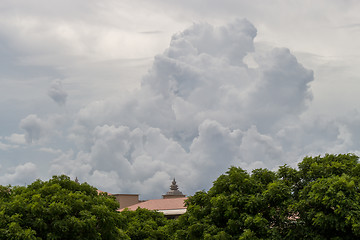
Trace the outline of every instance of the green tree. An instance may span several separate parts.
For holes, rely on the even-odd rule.
[[[173,227],[175,231],[174,239],[325,239],[360,239],[360,166],[357,155],[345,154],[334,155],[326,154],[325,156],[307,157],[295,169],[285,165],[275,172],[264,169],[256,169],[250,174],[240,168],[232,167],[215,181],[212,188],[208,192],[202,191],[189,198],[187,202],[187,213],[179,218]]]
[[[253,171],[251,175],[240,168],[231,167],[227,173],[219,177],[214,183],[212,188],[207,192],[198,192],[187,200],[187,213],[179,219],[175,238],[180,239],[276,239],[282,235],[284,225],[289,221],[287,207],[291,198],[291,188],[280,180],[275,173],[265,169],[258,169]]]
[[[167,220],[163,214],[142,209],[117,213],[118,204],[113,197],[103,194],[98,195],[96,189],[86,184],[77,184],[65,176],[55,177],[46,182],[38,180],[26,187],[0,186],[0,239],[141,239],[252,239],[356,239],[360,239],[360,166],[357,156],[351,154],[327,155],[306,158],[298,164],[298,170],[284,165],[275,172],[264,169],[255,169],[250,173],[240,168],[232,167],[215,181],[209,192],[202,191],[198,192],[187,200],[187,212],[177,220]]]
[[[135,211],[131,211],[125,210],[120,213],[123,219],[124,223],[123,229],[125,233],[129,236],[129,239],[136,240],[143,240],[147,239],[156,240],[160,240],[171,239],[171,233],[168,228],[169,221],[173,221],[166,219],[163,213],[152,211],[145,209],[139,208]]]
[[[294,210],[298,212],[298,219],[297,232],[298,238],[317,239],[356,239],[360,238],[360,191],[359,187],[360,181],[358,157],[351,154],[328,155],[321,157],[306,157],[299,165],[298,175],[300,176],[300,181],[297,185],[297,189],[298,195],[294,202]]]
[[[123,226],[122,218],[116,211],[119,206],[114,198],[105,194],[98,194],[95,188],[85,183],[81,184],[71,181],[69,177],[64,176],[55,176],[48,181],[42,181],[38,180],[26,187],[0,187],[0,239],[109,239],[123,239],[127,236],[118,228]]]

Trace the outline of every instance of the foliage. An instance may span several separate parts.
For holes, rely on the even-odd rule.
[[[328,155],[323,156],[307,157],[299,164],[298,170],[285,166],[280,167],[278,171],[274,172],[264,169],[256,169],[250,174],[240,168],[232,167],[215,181],[212,188],[208,192],[202,191],[189,198],[187,202],[188,209],[186,214],[180,217],[176,223],[174,239],[181,239],[358,239],[360,235],[360,167],[357,156],[350,154]]]
[[[265,169],[258,169],[253,171],[251,175],[240,168],[231,167],[227,173],[221,176],[215,181],[213,187],[207,192],[198,192],[187,201],[188,209],[187,213],[179,219],[179,227],[187,231],[177,231],[176,237],[180,239],[253,239],[259,238],[264,239],[268,238],[272,239],[280,233],[288,221],[288,213],[287,208],[288,202],[291,198],[291,188],[278,179],[275,173]]]
[[[299,164],[299,169],[298,173],[302,181],[298,190],[298,197],[294,203],[294,208],[299,214],[298,228],[302,230],[303,234],[298,237],[317,239],[358,239],[360,236],[360,194],[359,185],[360,181],[358,157],[351,154],[345,155],[326,155],[323,157],[305,158],[303,162]]]
[[[85,183],[79,184],[72,181],[68,177],[64,176],[55,176],[51,179],[45,182],[38,180],[26,187],[0,187],[0,239],[121,239],[124,235],[118,227],[122,226],[121,218],[116,210],[119,206],[115,199],[105,194],[98,194],[95,188]]]
[[[168,221],[163,214],[158,212],[152,211],[145,209],[138,208],[136,211],[125,210],[121,212],[121,215],[125,224],[123,227],[124,233],[126,233],[129,238],[133,240],[156,239],[161,240],[170,239],[170,234],[167,227]]]
[[[26,187],[0,186],[0,239],[23,239],[27,240],[50,239],[179,239],[231,239],[249,240],[262,239],[360,239],[360,166],[357,156],[351,154],[327,155],[323,156],[306,157],[298,165],[298,169],[282,165],[276,172],[265,169],[255,169],[250,173],[238,167],[232,167],[215,181],[209,192],[201,191],[187,199],[187,212],[176,220],[167,220],[162,213],[141,209],[134,211],[126,210],[120,213],[116,211],[119,206],[113,197],[103,194],[98,195],[96,189],[86,184],[77,184],[65,176],[54,177],[46,182],[38,180]]]

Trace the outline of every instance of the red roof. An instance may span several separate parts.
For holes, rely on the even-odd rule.
[[[106,193],[107,195],[111,195],[113,194],[109,193],[99,190],[96,190],[98,194],[102,193]]]
[[[163,210],[182,209],[186,209],[184,200],[185,201],[188,197],[183,197],[181,198],[159,199],[148,200],[143,202],[142,202],[126,207],[130,210],[134,211],[138,208],[144,208],[150,210]],[[126,208],[123,208],[118,211],[122,211]]]

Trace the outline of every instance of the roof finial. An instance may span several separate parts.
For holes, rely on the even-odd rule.
[[[171,184],[170,189],[171,190],[175,191],[178,190],[178,185],[176,183],[175,177],[172,182],[172,186]]]
[[[182,192],[178,190],[178,184],[177,186],[176,182],[175,178],[174,178],[170,187],[170,191],[169,191],[164,195],[163,196],[164,200],[166,198],[174,198],[185,197],[185,196]]]

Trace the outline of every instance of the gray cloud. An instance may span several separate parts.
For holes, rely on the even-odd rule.
[[[20,121],[20,126],[25,132],[25,139],[27,143],[43,143],[59,134],[58,128],[64,123],[64,117],[59,115],[53,115],[45,119],[43,119],[34,114],[29,115]]]
[[[62,83],[61,81],[57,80],[52,83],[51,86],[48,91],[48,94],[52,100],[53,99],[58,105],[65,105],[68,94],[67,93],[63,88]]]
[[[280,137],[276,135],[280,130],[299,122],[299,118],[312,98],[309,84],[313,79],[312,71],[305,69],[287,49],[275,49],[269,52],[257,52],[253,43],[257,30],[248,20],[237,20],[223,26],[216,27],[205,23],[195,24],[189,28],[173,36],[169,48],[155,57],[153,65],[148,74],[143,78],[141,89],[130,94],[91,103],[80,110],[72,128],[70,138],[78,143],[80,150],[79,154],[64,154],[53,162],[51,173],[64,172],[73,176],[78,175],[90,183],[97,184],[101,182],[104,190],[122,192],[140,192],[146,196],[154,197],[163,193],[168,187],[168,180],[175,176],[181,183],[185,191],[190,194],[197,190],[209,187],[214,179],[232,165],[239,165],[245,168],[267,167],[272,168],[289,162],[283,140],[287,133]],[[250,68],[243,61],[244,57],[252,52],[258,67]]]
[[[35,115],[30,115],[25,118],[26,119],[21,120],[20,127],[25,130],[26,134],[25,133],[25,138],[28,143],[31,143],[38,140],[44,136],[46,134],[47,124]]]
[[[359,152],[359,114],[349,111],[360,107],[358,99],[359,58],[353,50],[359,48],[357,25],[359,21],[359,4],[354,1],[306,1],[301,5],[288,1],[190,1],[138,0],[130,2],[81,0],[75,2],[67,0],[49,3],[43,1],[3,0],[0,4],[0,77],[1,85],[0,108],[4,114],[1,120],[1,176],[7,175],[3,183],[24,184],[20,174],[12,175],[17,165],[24,166],[25,160],[35,162],[41,177],[45,178],[58,173],[65,173],[111,192],[134,192],[157,198],[168,189],[170,181],[175,175],[183,192],[191,194],[196,190],[205,188],[230,165],[236,165],[249,169],[260,167],[274,168],[285,163],[293,166],[305,155],[315,155],[327,152]],[[54,95],[65,101],[60,89],[72,97],[66,100],[67,109],[54,107],[46,94],[52,79],[62,79],[65,88],[55,88]],[[247,21],[226,22],[239,16],[248,18],[256,27]],[[194,22],[200,22],[174,35],[169,43],[170,35],[189,26]],[[312,68],[317,81],[313,81],[312,71],[306,69]],[[162,52],[167,47],[166,51],[152,59],[154,55]]]
[[[13,134],[7,137],[4,138],[11,143],[16,144],[25,144],[26,142],[25,135],[21,134]]]
[[[5,151],[6,151],[10,149],[18,147],[16,145],[12,145],[1,142],[0,143],[0,150]]]
[[[37,167],[34,163],[28,162],[27,163],[21,164],[17,166],[13,169],[8,169],[8,172],[6,173],[2,176],[0,176],[0,184],[5,185],[12,183],[18,185],[30,184],[37,176]]]

